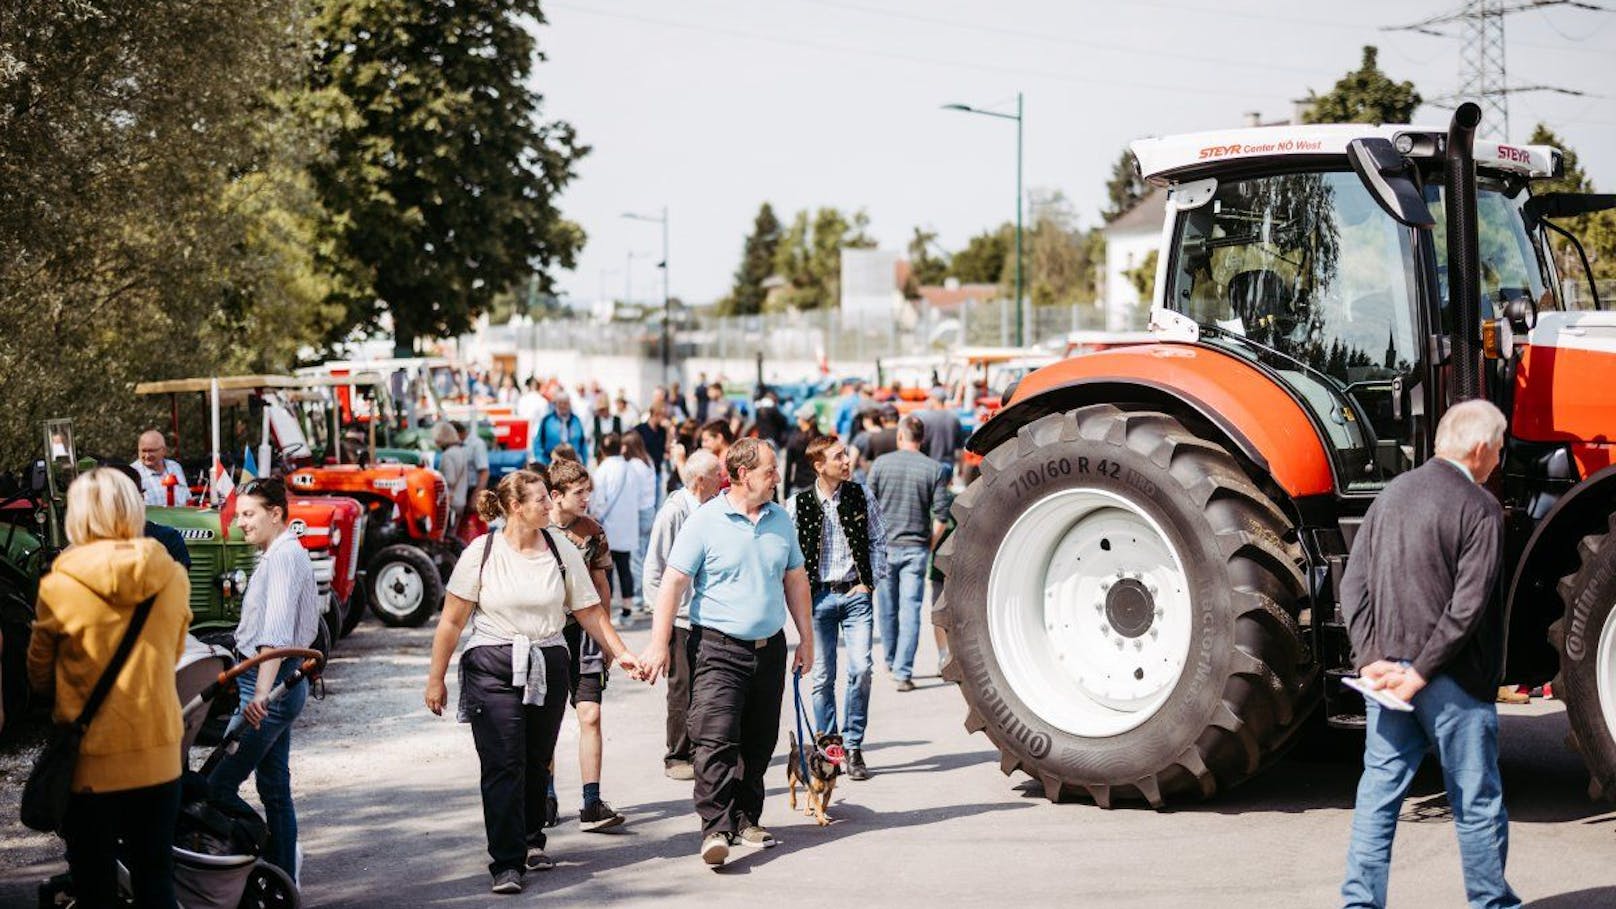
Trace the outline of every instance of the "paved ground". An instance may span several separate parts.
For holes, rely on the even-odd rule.
[[[1339,882],[1357,770],[1351,759],[1311,763],[1289,758],[1255,781],[1211,803],[1164,812],[1048,804],[1020,777],[1005,779],[985,738],[964,733],[962,701],[953,687],[927,677],[916,692],[898,695],[884,676],[877,679],[868,755],[875,779],[838,786],[833,826],[821,830],[785,807],[783,757],[772,771],[767,822],[783,842],[778,849],[744,855],[717,874],[700,865],[688,785],[660,775],[662,690],[615,679],[606,703],[607,755],[605,796],[631,818],[616,834],[582,834],[571,821],[554,830],[550,851],[561,863],[514,899],[488,895],[475,757],[468,728],[428,715],[419,701],[430,642],[429,630],[389,631],[369,621],[347,640],[329,671],[328,699],[310,703],[296,732],[293,773],[307,858],[305,900],[318,906],[535,905],[560,899],[617,905],[789,906],[985,904],[1178,907],[1330,906]],[[1504,770],[1512,820],[1511,880],[1530,905],[1540,907],[1616,906],[1616,812],[1587,802],[1580,763],[1563,747],[1564,713],[1553,702],[1506,709]],[[1393,905],[1460,906],[1463,900],[1451,820],[1434,774],[1420,780],[1400,832],[1393,876]],[[52,841],[23,830],[14,820],[22,761],[15,753],[0,762],[0,906],[30,906],[33,883],[61,867]],[[563,812],[577,810],[576,734],[569,714],[560,752]],[[935,651],[925,642],[920,667],[935,668]],[[647,636],[642,628],[627,635],[636,648]]]

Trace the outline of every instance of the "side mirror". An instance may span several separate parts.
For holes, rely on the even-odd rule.
[[[48,490],[47,464],[42,460],[37,460],[29,467],[28,478],[28,486],[31,492],[37,497],[43,497]]]
[[[1383,138],[1359,138],[1348,143],[1347,154],[1350,163],[1362,183],[1381,208],[1398,222],[1408,226],[1426,229],[1434,227],[1435,220],[1424,200],[1413,165],[1396,151],[1391,141]]]

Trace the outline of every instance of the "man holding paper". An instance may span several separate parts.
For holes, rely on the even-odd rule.
[[[1494,699],[1501,670],[1505,630],[1502,609],[1491,594],[1499,572],[1503,526],[1500,504],[1481,486],[1500,463],[1506,419],[1491,403],[1474,399],[1451,407],[1437,426],[1434,458],[1392,481],[1373,503],[1356,537],[1340,591],[1355,659],[1365,684],[1412,705],[1412,712],[1388,709],[1369,696],[1363,772],[1357,793],[1343,902],[1348,907],[1385,907],[1392,843],[1402,801],[1425,752],[1435,748],[1453,809],[1468,904],[1477,909],[1509,909],[1522,905],[1503,876],[1509,832],[1497,762],[1497,716]]]

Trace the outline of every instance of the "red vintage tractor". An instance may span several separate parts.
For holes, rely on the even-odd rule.
[[[1363,700],[1340,683],[1354,669],[1336,591],[1367,507],[1389,480],[1431,458],[1435,423],[1454,401],[1485,396],[1510,418],[1504,464],[1489,487],[1506,510],[1507,540],[1497,613],[1508,626],[1507,682],[1554,685],[1592,779],[1591,794],[1616,795],[1616,616],[1616,314],[1602,308],[1579,244],[1555,220],[1616,206],[1616,197],[1532,192],[1533,183],[1559,174],[1562,155],[1555,149],[1475,141],[1480,110],[1464,104],[1448,129],[1357,125],[1275,127],[1147,140],[1132,145],[1143,176],[1169,192],[1149,342],[1078,356],[1030,373],[1007,396],[1007,406],[969,441],[985,458],[982,474],[953,505],[958,527],[939,555],[947,586],[932,615],[949,642],[943,677],[961,683],[968,726],[999,746],[1004,772],[1027,771],[1051,800],[1085,796],[1102,805],[1207,798],[1260,772],[1317,720],[1337,728],[1363,727]]]

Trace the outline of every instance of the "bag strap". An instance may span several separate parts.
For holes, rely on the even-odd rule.
[[[85,732],[119,676],[148,617],[154,606],[157,595],[155,594],[137,605],[129,626],[125,631],[111,660],[102,673],[79,715],[73,724],[81,734]]]
[[[541,532],[556,563],[565,587],[567,569],[558,548],[548,528],[544,528]]]
[[[480,601],[482,581],[484,570],[488,561],[495,541],[494,539],[495,535],[499,531],[491,530],[485,535],[485,546],[479,564],[477,579],[478,583],[479,599]]]

